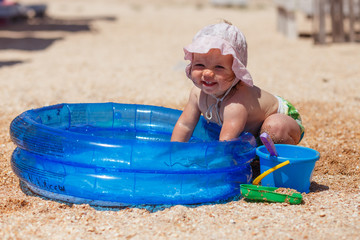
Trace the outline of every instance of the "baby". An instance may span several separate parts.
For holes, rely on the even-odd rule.
[[[186,74],[194,83],[189,99],[173,130],[171,141],[187,142],[190,138],[201,114],[209,121],[219,124],[221,128],[219,140],[223,141],[235,139],[244,131],[251,132],[256,138],[263,132],[267,132],[275,143],[298,144],[303,136],[304,131],[298,111],[287,101],[253,85],[252,77],[246,68],[247,62],[247,45],[244,35],[234,26],[228,23],[220,23],[205,27],[196,34],[191,44],[184,48],[185,60],[191,60],[190,64],[186,68]]]

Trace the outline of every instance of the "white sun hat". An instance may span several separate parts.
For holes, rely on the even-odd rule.
[[[244,82],[247,86],[253,86],[253,82],[252,78],[250,74],[246,68],[247,64],[247,45],[245,37],[241,31],[235,26],[226,23],[220,23],[207,26],[203,28],[197,33],[193,39],[191,44],[185,47],[184,48],[185,55],[183,59],[192,61],[193,57],[193,53],[199,53],[201,54],[208,53],[210,49],[220,49],[222,55],[227,55],[231,54],[233,57],[233,62],[232,69],[235,74],[236,78],[234,86],[240,80]],[[186,74],[190,79],[191,67],[191,62],[186,68]]]

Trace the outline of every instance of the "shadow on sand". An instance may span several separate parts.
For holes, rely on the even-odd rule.
[[[23,63],[26,61],[0,61],[0,68],[3,67],[7,66],[11,66]]]
[[[28,37],[18,38],[14,38],[0,37],[0,50],[10,50],[33,51],[37,51],[46,49],[56,41],[63,39],[61,38],[47,38],[49,39],[41,38]]]
[[[329,187],[328,186],[319,184],[313,181],[312,181],[310,185],[310,192],[320,192],[329,190]]]
[[[57,19],[49,17],[31,19],[26,21],[11,23],[0,27],[0,50],[40,51],[49,48],[55,41],[62,40],[67,36],[63,32],[70,33],[89,32],[93,31],[90,24],[94,21],[116,21],[116,17],[107,16],[105,17],[82,18],[74,19]],[[18,64],[25,63],[26,61],[14,59],[6,61],[0,61],[0,68]],[[60,37],[52,37],[46,38],[38,37],[34,37],[35,32],[47,33],[45,32],[59,33]]]

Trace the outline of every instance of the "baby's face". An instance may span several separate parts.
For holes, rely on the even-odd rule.
[[[222,55],[220,49],[211,49],[208,53],[204,54],[194,53],[191,68],[191,78],[196,86],[198,87],[206,93],[214,95],[220,97],[230,88],[235,78],[235,75],[232,69],[233,58],[232,55]]]

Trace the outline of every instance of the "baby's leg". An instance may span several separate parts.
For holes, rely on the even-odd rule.
[[[274,143],[285,144],[292,144],[294,145],[299,143],[301,136],[301,131],[299,126],[295,120],[289,116],[284,114],[276,113],[266,118],[262,125],[260,133],[267,132],[271,137]]]

